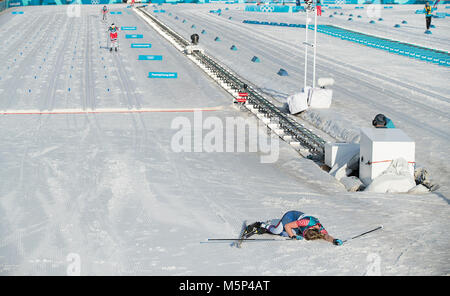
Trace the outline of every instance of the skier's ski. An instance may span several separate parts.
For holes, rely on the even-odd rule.
[[[260,226],[256,226],[257,224],[260,225],[260,223],[258,222],[252,224],[247,226],[245,221],[245,226],[244,230],[241,235],[239,239],[237,240],[236,245],[239,249],[241,246],[242,242],[246,240],[253,235],[258,233],[258,227]]]
[[[244,220],[240,234],[238,238],[234,243],[234,245],[238,248],[240,248],[243,240],[242,240],[246,232],[247,228],[247,222],[248,221]]]

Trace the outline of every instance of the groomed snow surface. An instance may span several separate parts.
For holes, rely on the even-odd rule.
[[[369,127],[376,113],[383,113],[416,141],[417,166],[426,167],[440,188],[437,192],[418,195],[398,194],[348,193],[342,185],[311,161],[303,158],[290,146],[279,140],[276,162],[262,163],[265,152],[205,152],[201,145],[212,125],[200,135],[191,133],[193,152],[176,152],[173,143],[181,122],[198,125],[199,113],[204,122],[226,123],[227,118],[241,118],[256,124],[257,118],[231,104],[232,98],[125,5],[109,6],[122,14],[108,15],[108,22],[102,23],[99,6],[85,4],[78,15],[68,17],[66,6],[19,7],[3,12],[0,17],[0,137],[0,275],[295,275],[450,275],[449,194],[450,167],[448,163],[450,84],[448,68],[392,54],[319,33],[317,76],[335,78],[333,103],[329,110],[308,110],[295,118],[328,134],[338,141],[359,141],[359,127]],[[154,14],[187,39],[194,32],[200,34],[200,44],[206,51],[272,97],[275,104],[282,107],[287,96],[299,91],[303,84],[303,29],[242,24],[244,19],[305,23],[305,13],[249,13],[242,4],[170,5],[157,6],[167,12]],[[235,238],[244,220],[251,222],[279,218],[284,212],[294,209],[316,216],[332,236],[345,239],[382,224],[385,229],[354,240],[340,247],[324,242],[293,241],[244,243],[241,249],[230,247],[230,243],[206,243],[206,238]],[[349,4],[342,12],[362,15],[351,22],[344,16],[327,17],[332,10],[325,12],[319,21],[359,31],[449,51],[449,18],[432,20],[436,27],[431,35],[424,35],[424,16],[413,14],[419,6],[404,6],[380,11],[384,21],[369,25],[369,17]],[[137,26],[137,31],[119,31],[120,48],[118,53],[107,50],[107,27],[112,22],[119,26]],[[150,71],[178,72],[177,79],[149,79]],[[162,61],[139,61],[137,55],[163,55]],[[261,126],[258,140],[277,143],[275,137],[269,137]],[[151,48],[131,48],[130,43],[152,43]],[[125,34],[143,34],[143,39],[124,39]],[[409,24],[397,29],[392,25],[406,19]],[[282,77],[276,74],[281,67],[290,75]],[[222,8],[220,17],[208,10]],[[259,56],[261,63],[251,63],[252,56]],[[10,12],[19,10],[25,13],[13,16]],[[247,142],[254,140],[255,135],[248,135]],[[234,44],[238,51],[229,50]]]

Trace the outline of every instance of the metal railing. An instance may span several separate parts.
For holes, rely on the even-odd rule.
[[[223,66],[212,57],[198,51],[194,51],[192,55],[207,69],[213,73],[220,81],[228,86],[232,89],[237,91],[242,88],[244,83],[249,85],[247,89],[248,95],[247,102],[261,113],[270,118],[272,122],[277,123],[283,130],[285,135],[292,137],[292,140],[298,142],[311,153],[319,157],[323,160],[324,156],[324,149],[325,141],[320,137],[311,131],[282,111],[268,100],[246,81],[235,73]],[[167,26],[144,9],[144,6],[139,6],[138,9],[149,18],[165,33],[172,37],[173,40],[184,48],[191,43],[172,30]]]

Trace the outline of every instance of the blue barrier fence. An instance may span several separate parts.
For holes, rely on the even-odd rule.
[[[317,31],[331,36],[366,46],[371,47],[412,58],[421,60],[448,67],[450,66],[450,54],[447,52],[424,47],[418,46],[413,44],[396,41],[349,30],[331,25],[318,25]],[[243,23],[252,24],[277,26],[301,28],[306,28],[306,25],[302,24],[292,24],[272,22],[264,22],[248,20],[244,20]],[[314,30],[314,25],[309,25],[309,29]]]

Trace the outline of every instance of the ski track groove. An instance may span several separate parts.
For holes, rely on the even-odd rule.
[[[410,98],[406,98],[402,96],[371,84],[362,80],[346,74],[342,71],[338,71],[334,66],[334,61],[329,59],[323,59],[332,65],[328,66],[315,65],[320,70],[325,73],[335,72],[340,77],[345,76],[346,79],[352,81],[359,88],[363,82],[364,86],[384,95],[388,92],[394,97],[405,103],[410,104],[412,103]],[[272,53],[271,57],[273,62],[277,62],[276,65],[281,65],[285,64],[292,65],[295,61],[290,51],[285,50],[285,47],[272,49],[272,47],[262,45],[258,48],[264,48],[264,51]],[[361,102],[368,102],[382,108],[378,110],[383,110],[383,105],[379,103],[375,104],[374,100],[369,96],[363,96],[364,92],[363,91],[359,91],[357,96],[341,87],[334,85],[332,88],[346,91],[347,94]],[[407,121],[414,126],[419,128],[423,128],[436,135],[443,138],[448,138],[448,134],[438,129],[423,125],[423,123],[419,123],[407,116]],[[262,40],[256,37],[256,34],[240,35],[240,31],[236,32],[233,32],[234,39],[243,40],[247,40],[248,48],[252,48],[252,44],[260,44]],[[426,109],[435,114],[439,114],[441,116],[448,117],[448,113],[433,108],[427,105],[415,102],[416,107]],[[276,56],[285,56],[292,60],[292,62],[283,61]],[[210,28],[215,27],[214,23],[207,26]],[[401,114],[398,110],[395,114]],[[284,44],[287,46],[292,46],[288,44]],[[256,48],[254,49],[260,51],[260,49]],[[304,61],[302,61],[302,65],[304,66]],[[322,56],[318,55],[318,57],[323,58]],[[300,50],[297,47],[296,50]],[[303,48],[302,51],[304,53]]]
[[[256,32],[244,26],[240,26],[238,24],[227,22],[226,20],[220,19],[224,25],[229,25],[238,30],[233,32],[234,39],[241,40],[246,40],[250,37],[255,42],[248,42],[247,47],[263,54],[272,47],[270,46],[253,47],[252,44],[257,44],[262,39],[255,37],[255,33],[263,37],[270,43],[276,41],[285,46],[276,48],[284,51],[286,57],[290,57],[294,62],[287,63],[278,59],[277,65],[285,63],[290,65],[294,64],[298,61],[292,58],[292,52],[300,51],[303,55],[305,49],[296,47],[295,46],[277,38],[273,35],[265,34],[261,32]],[[425,90],[421,88],[418,88],[411,84],[400,81],[397,79],[366,70],[335,59],[331,59],[324,55],[317,53],[317,57],[331,64],[333,68],[330,70],[335,70],[334,66],[338,65],[345,69],[342,71],[348,71],[347,67],[354,71],[359,75],[363,74],[370,77],[370,79],[377,79],[382,81],[395,87],[403,86],[406,90],[413,90],[426,97],[431,97],[440,100],[447,103],[450,102],[450,98],[446,97],[431,90]],[[250,32],[249,34],[238,34],[243,31]],[[221,31],[222,28],[216,27],[216,31]],[[208,27],[214,27],[214,21],[213,24],[209,24]],[[291,51],[285,50],[285,47],[289,47]],[[213,19],[212,16],[207,15],[207,17]],[[279,54],[277,55],[273,55],[270,57],[279,56]],[[411,98],[407,98],[409,103]],[[427,105],[420,104],[423,106],[428,107]],[[263,51],[259,48],[264,48],[264,51]],[[278,51],[272,50],[273,53]],[[198,17],[202,20],[201,16]]]
[[[103,49],[108,50],[108,42],[109,38],[108,33],[103,37],[101,37],[100,32],[104,33],[104,28],[101,26],[106,25],[106,22],[103,22],[103,20],[99,20],[99,29],[97,32],[97,36],[99,43],[99,50]],[[104,66],[102,70],[104,70],[103,74],[105,74],[103,76],[107,75],[109,78],[109,69],[105,64],[107,61],[107,56],[109,56],[109,52],[108,51],[106,55],[100,56],[104,59],[102,61],[103,66]],[[106,79],[105,83],[106,83],[107,90],[108,89],[113,90],[112,85],[113,85],[110,79]],[[102,41],[106,41],[106,44],[104,48],[102,46]]]
[[[419,89],[411,84],[400,81],[392,77],[388,77],[374,72],[370,72],[360,67],[354,66],[336,59],[331,59],[324,55],[318,53],[317,57],[330,63],[334,70],[334,66],[338,65],[342,67],[344,72],[349,70],[346,68],[350,68],[354,71],[359,75],[363,74],[370,77],[371,80],[375,78],[396,87],[400,84],[406,89],[410,90],[411,89],[427,97],[431,97],[435,98],[436,96],[440,97],[442,101],[449,102],[449,98],[436,93],[430,90]],[[283,48],[281,48],[285,53],[287,57],[291,57],[290,53],[300,50],[304,54],[304,48],[298,48],[291,44],[286,44],[285,41],[279,39],[272,35],[268,35],[260,32],[257,34],[264,36],[270,42],[274,40],[290,48],[293,51],[287,51]],[[241,35],[242,39],[246,36],[252,36],[254,41],[259,41],[251,34],[246,35]],[[231,24],[237,29],[242,32],[242,28],[235,24]],[[267,48],[272,48],[268,45],[262,53],[265,52]],[[247,29],[247,32],[254,32],[253,30]],[[224,22],[224,25],[231,25],[227,22]],[[278,60],[279,63],[284,61]],[[251,41],[249,44],[253,44]],[[304,66],[304,62],[302,65]]]
[[[64,26],[63,30],[61,34],[65,35],[64,40],[61,40],[62,43],[57,47],[61,49],[60,51],[59,49],[54,68],[57,70],[51,79],[48,85],[47,91],[44,97],[44,103],[40,109],[41,111],[48,110],[53,110],[54,105],[56,97],[56,88],[59,77],[58,73],[61,73],[62,68],[62,64],[64,63],[65,49],[69,41],[70,37],[73,38],[73,34],[64,33],[68,31],[69,27],[67,21]],[[72,24],[73,18],[69,18]]]
[[[17,97],[17,92],[18,86],[22,79],[17,79],[17,77],[23,77],[28,70],[28,66],[24,67],[19,67],[17,71],[13,73],[12,78],[8,80],[4,83],[8,83],[8,88],[6,92],[4,97],[7,98],[6,103],[3,107],[4,110],[7,110],[11,106],[13,99]],[[21,64],[24,63],[25,65],[29,64],[27,62],[35,57],[41,43],[40,41],[46,36],[46,41],[48,41],[50,37],[50,34],[44,35],[50,26],[51,22],[48,22],[45,30],[39,30],[40,35],[37,36],[35,40],[37,40],[34,46],[30,51],[30,53],[26,55]]]
[[[13,44],[9,46],[9,51],[7,47],[1,49],[2,52],[6,52],[8,53],[4,56],[7,57],[12,57],[17,54],[17,50],[19,47],[19,45],[23,43],[23,40],[27,40],[28,39],[23,37],[26,36],[31,36],[31,32],[35,31],[36,30],[35,23],[36,23],[40,24],[40,28],[44,26],[44,22],[38,22],[40,18],[36,18],[31,22],[33,23],[29,24],[25,21],[26,22],[21,22],[19,23],[23,26],[17,29],[16,32],[19,32],[18,35],[10,35],[11,37],[10,38],[18,39]],[[47,29],[49,25],[49,24],[53,22],[55,15],[53,15],[53,19],[48,22],[47,25]],[[23,30],[23,27],[25,27],[29,29],[27,30]],[[27,21],[30,19],[26,19]]]
[[[94,88],[92,84],[95,80],[91,76],[91,60],[90,62],[91,56],[91,46],[90,42],[91,38],[90,34],[91,30],[90,23],[91,14],[88,14],[86,24],[87,22],[86,29],[86,36],[89,36],[86,38],[85,51],[85,69],[84,71],[85,75],[84,80],[84,87],[85,93],[83,101],[83,110],[86,110],[88,108],[95,110],[95,105]]]

